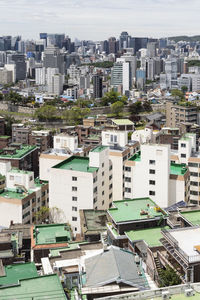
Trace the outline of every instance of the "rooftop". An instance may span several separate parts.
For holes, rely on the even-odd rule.
[[[188,170],[185,164],[179,164],[171,163],[170,168],[170,174],[175,175],[184,175],[187,171]]]
[[[141,151],[140,151],[136,153],[131,157],[130,157],[129,161],[141,161]]]
[[[0,152],[0,159],[14,158],[17,159],[21,158],[26,155],[38,147],[34,146],[26,145],[21,145],[23,146],[19,149],[16,149],[16,153],[14,154],[3,154],[3,148]]]
[[[107,146],[99,146],[95,147],[95,148],[90,151],[92,152],[101,152],[107,148]]]
[[[72,156],[71,157],[54,166],[53,168],[59,169],[70,170],[82,172],[87,172],[92,173],[98,170],[98,168],[93,167],[89,167],[89,158],[86,157]]]
[[[10,136],[3,135],[5,136],[0,136],[0,139],[8,139],[12,137]]]
[[[112,122],[117,125],[134,125],[134,123],[128,119],[112,119]]]
[[[86,241],[82,241],[84,242],[76,242],[70,243],[69,242],[68,247],[61,248],[57,248],[51,249],[50,250],[51,257],[56,257],[60,256],[60,252],[64,252],[77,249],[80,249],[80,245],[84,244],[88,244],[88,242]]]
[[[157,217],[158,218],[162,217],[167,214],[166,213],[166,212],[162,210],[149,198],[140,198],[136,199],[131,199],[119,201],[114,201],[113,204],[115,207],[108,210],[108,212],[116,223],[132,221],[141,221],[139,220],[149,219]]]
[[[81,220],[84,224],[84,231],[85,229],[87,233],[90,232],[99,232],[104,231],[107,229],[106,225],[107,219],[107,215],[106,211],[102,210],[96,210],[91,209],[87,210],[81,210],[80,212]],[[83,217],[83,221],[82,219]]]
[[[19,280],[23,279],[30,278],[38,277],[37,270],[34,263],[24,263],[20,264],[16,264],[10,265],[5,266],[5,276],[0,276],[0,287],[2,286],[14,284],[17,284]],[[1,294],[1,289],[0,291],[0,296]]]
[[[1,194],[0,192],[0,197],[11,199],[23,199],[29,195],[30,194],[26,192],[20,193],[16,191],[18,190],[14,189],[5,189]],[[32,190],[31,194],[33,192]]]
[[[51,275],[43,276],[28,279],[20,280],[18,284],[12,286],[0,288],[0,299],[3,300],[13,299],[13,295],[15,300],[19,300],[24,299],[22,300],[39,299],[43,299],[54,300],[52,299],[66,300],[66,297],[64,293],[63,289],[61,285],[60,280],[56,274]]]
[[[161,229],[169,229],[168,225],[164,227],[158,227],[145,229],[139,230],[135,230],[127,231],[126,234],[130,241],[139,241],[144,240],[148,246],[153,247],[162,245],[160,241],[161,238],[163,237],[161,233]]]
[[[181,215],[190,222],[194,225],[200,225],[200,210],[196,211],[193,211],[181,212]]]
[[[69,226],[66,225],[68,224],[50,224],[46,225],[36,225],[33,230],[33,236],[35,240],[35,244],[38,245],[51,244],[55,244],[66,243],[66,242],[71,240],[71,235]]]

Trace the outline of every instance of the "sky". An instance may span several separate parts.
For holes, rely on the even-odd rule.
[[[200,35],[199,25],[200,5],[200,0],[0,0],[0,35],[21,35],[25,39],[35,39],[39,38],[39,32],[58,33],[64,33],[68,35],[73,39],[76,38],[96,41],[106,39],[112,36],[118,37],[122,31],[126,31],[133,36],[163,37],[179,35]]]

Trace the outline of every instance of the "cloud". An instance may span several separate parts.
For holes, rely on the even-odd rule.
[[[65,33],[73,38],[77,37],[81,39],[91,39],[96,40],[105,39],[112,35],[119,36],[120,32],[124,30],[128,31],[133,36],[150,36],[157,37],[181,34],[185,34],[190,35],[199,34],[197,21],[198,21],[200,9],[200,0],[122,0],[62,0],[0,0],[0,9],[1,13],[0,26],[0,35],[12,34],[11,35],[19,34],[26,38],[38,38],[40,32]]]

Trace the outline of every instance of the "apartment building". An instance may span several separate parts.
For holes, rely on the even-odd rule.
[[[34,145],[38,148],[40,153],[47,150],[47,149],[52,148],[53,144],[53,141],[52,132],[48,130],[42,130],[38,131],[34,130],[29,134],[29,145]]]
[[[16,123],[17,124],[12,124],[12,142],[14,143],[29,144],[29,135],[31,132],[31,128],[29,127],[25,127],[24,124],[20,124]]]
[[[70,151],[75,151],[78,147],[78,135],[76,133],[72,134],[65,133],[61,133],[59,134],[54,136],[54,148],[57,149],[68,149]]]
[[[8,227],[11,221],[18,223],[28,224],[32,223],[36,220],[35,215],[38,210],[40,210],[41,206],[48,206],[49,197],[48,196],[48,184],[38,181],[34,181],[34,173],[17,169],[10,169],[6,175],[6,187],[0,191],[0,217],[2,226]]]
[[[130,198],[151,197],[153,201],[157,203],[157,205],[163,208],[167,207],[177,202],[182,201],[189,202],[189,171],[185,164],[171,162],[171,152],[170,145],[145,144],[141,146],[141,151],[138,152],[131,157],[125,163],[124,183],[125,187],[125,198]]]
[[[70,223],[72,228],[76,233],[80,234],[81,232],[79,209],[98,209],[103,210],[108,209],[112,202],[113,196],[112,165],[109,159],[109,151],[108,147],[102,146],[98,146],[89,152],[89,157],[72,156],[56,165],[50,169],[49,190],[49,206],[54,207],[55,206],[62,210],[66,217],[66,221]]]
[[[167,127],[171,127],[173,128],[178,127],[179,124],[183,122],[185,123],[186,122],[192,124],[196,124],[198,123],[197,118],[197,109],[195,106],[177,105],[170,102],[167,102],[166,105],[166,125]]]

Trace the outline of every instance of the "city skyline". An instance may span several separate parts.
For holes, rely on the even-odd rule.
[[[85,1],[75,0],[59,0],[59,5],[52,0],[36,0],[27,4],[27,0],[1,0],[0,6],[1,12],[0,31],[0,35],[21,35],[25,38],[30,38],[39,39],[39,32],[47,32],[51,33],[60,32],[68,34],[73,38],[97,40],[102,40],[112,36],[119,36],[121,31],[128,31],[130,35],[135,36],[165,37],[179,35],[198,35],[198,27],[194,25],[195,15],[197,20],[200,7],[199,1],[195,0],[188,1],[184,0],[144,0],[142,5],[140,0],[125,0],[121,3],[111,0],[109,2],[104,0],[100,2],[96,0],[89,0]]]

